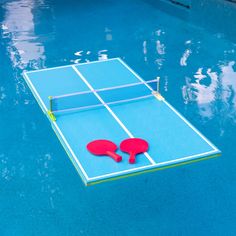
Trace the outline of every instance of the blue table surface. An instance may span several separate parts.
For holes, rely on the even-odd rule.
[[[170,104],[165,101],[161,101],[152,95],[151,97],[140,100],[112,105],[107,108],[103,106],[99,108],[83,111],[71,113],[67,113],[58,116],[56,122],[51,122],[55,127],[60,130],[59,135],[62,134],[68,145],[73,152],[72,158],[76,158],[86,183],[93,182],[114,177],[175,164],[214,155],[221,152],[201,134],[173,108]],[[98,62],[86,63],[77,65],[60,67],[24,73],[26,80],[41,106],[45,112],[49,109],[49,101],[48,96],[56,96],[64,94],[116,86],[132,83],[140,82],[142,79],[119,58]],[[86,146],[90,141],[97,139],[106,139],[111,140],[118,145],[124,139],[129,137],[139,137],[148,141],[149,145],[148,153],[138,155],[136,164],[128,164],[128,154],[117,151],[123,158],[122,162],[118,163],[114,162],[110,157],[94,156],[87,151]],[[151,94],[151,88],[143,84],[129,89],[121,89],[116,91],[91,93],[84,102],[89,104],[94,103],[108,102],[125,98],[130,98],[144,94]]]

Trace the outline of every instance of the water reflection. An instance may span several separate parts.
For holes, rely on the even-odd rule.
[[[164,43],[161,43],[160,40],[157,40],[156,43],[156,49],[159,55],[164,55],[165,53],[165,47]]]
[[[147,40],[143,41],[143,51],[144,57],[144,61],[147,62],[147,41],[145,41]]]
[[[8,130],[3,127],[3,137],[0,135],[1,144],[5,144],[4,149],[0,145],[0,151],[4,150],[0,155],[0,174],[1,180],[5,182],[13,181],[23,181],[28,178],[36,175],[41,185],[41,191],[49,193],[49,203],[53,209],[53,201],[52,197],[54,193],[59,191],[59,187],[51,180],[55,171],[51,153],[45,153],[45,146],[40,146],[39,141],[35,141],[34,136],[40,132],[40,122],[37,122],[34,117],[28,115],[33,108],[32,103],[36,104],[31,95],[22,77],[23,70],[41,69],[45,67],[46,54],[45,43],[54,39],[54,31],[47,31],[44,35],[37,32],[40,26],[39,22],[36,22],[41,5],[47,10],[47,6],[44,1],[22,0],[8,2],[2,5],[5,14],[1,25],[2,33],[2,39],[7,56],[11,63],[11,68],[7,77],[8,81],[2,80],[0,88],[0,109],[6,109],[1,111],[3,122],[10,125],[10,123],[18,123],[14,127]],[[21,190],[18,196],[21,197],[25,195]],[[6,99],[6,105],[2,105]],[[23,159],[27,156],[27,162]],[[10,82],[13,78],[13,83]]]
[[[236,123],[236,95],[235,97],[236,89],[236,72],[234,68],[235,61],[231,61],[219,65],[218,71],[214,71],[210,68],[204,70],[203,68],[199,68],[194,75],[193,78],[188,77],[187,76],[185,80],[187,84],[182,87],[182,92],[185,103],[187,104],[190,102],[196,102],[198,106],[201,117],[211,119],[217,114],[227,114],[225,118],[232,118]],[[223,106],[218,107],[220,102]]]
[[[96,60],[107,60],[108,58],[108,50],[104,50],[106,49],[102,50],[97,51],[99,52],[92,53],[92,52],[88,50],[89,51],[85,51],[81,50],[74,53],[74,54],[76,57],[75,59],[71,59],[70,62],[73,63],[77,64],[81,62],[81,63],[85,62],[89,62],[93,60],[94,60],[94,54],[96,54]]]
[[[0,105],[6,97],[5,90],[5,89],[2,85],[0,88]]]
[[[184,53],[183,54],[183,55],[180,60],[180,65],[183,66],[187,66],[187,61],[189,57],[192,52],[190,49],[186,49]]]
[[[222,74],[221,72],[220,78],[222,82],[222,91],[223,91],[222,95],[222,99],[224,102],[224,103],[228,104],[231,109],[229,109],[229,111],[228,115],[236,121],[236,115],[235,117],[236,111],[236,95],[235,97],[236,91],[236,71],[234,65],[235,65],[235,61],[232,61],[225,65],[222,65],[221,68]]]
[[[29,0],[22,0],[18,1],[7,2],[4,6],[5,12],[5,16],[2,27],[3,31],[3,39],[8,40],[8,44],[7,49],[14,68],[24,69],[28,66],[32,68],[36,69],[44,67],[44,62],[46,58],[45,53],[45,49],[43,45],[40,41],[35,33],[35,27],[33,11],[36,6],[37,6],[35,1]]]
[[[113,37],[112,34],[112,30],[106,27],[105,30],[105,37],[107,41],[112,41]]]
[[[98,60],[104,60],[108,59],[108,53],[107,55],[108,50],[99,50],[98,53]]]

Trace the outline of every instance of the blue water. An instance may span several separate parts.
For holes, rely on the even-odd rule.
[[[194,15],[206,23],[198,25],[196,19],[185,10],[159,5],[155,1],[141,0],[117,1],[113,0],[67,1],[45,0],[20,0],[3,2],[0,6],[0,168],[0,236],[57,235],[69,236],[80,235],[207,235],[236,235],[236,170],[236,142],[236,44],[233,40],[234,21],[225,23],[228,17],[203,18],[200,13]],[[157,76],[161,76],[161,91],[164,97],[188,119],[222,151],[223,155],[218,158],[189,165],[89,187],[85,187],[52,130],[47,119],[43,114],[22,77],[23,70],[29,70],[108,58],[119,56],[146,80],[153,79]],[[235,19],[235,7],[225,3],[227,7],[221,8],[230,12],[231,19]],[[209,16],[217,6],[208,4]],[[233,31],[222,32],[225,27]],[[173,130],[177,136],[180,131]]]

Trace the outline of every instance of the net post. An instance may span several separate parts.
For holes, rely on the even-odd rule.
[[[52,122],[53,120],[53,122],[57,120],[56,119],[55,114],[54,116],[52,109],[53,111],[52,107],[52,103],[53,97],[51,96],[48,97],[49,101],[49,110],[47,111],[48,115]]]
[[[157,82],[157,88],[155,92],[155,89],[152,93],[158,100],[163,101],[164,99],[160,93],[160,77],[158,77],[156,78]]]

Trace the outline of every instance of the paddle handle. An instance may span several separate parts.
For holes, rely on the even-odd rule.
[[[130,164],[134,164],[136,161],[136,154],[133,152],[130,153],[129,162]]]
[[[116,153],[111,151],[107,151],[107,153],[106,151],[107,155],[114,159],[116,162],[120,162],[122,159],[122,157]]]

